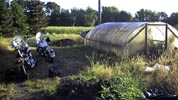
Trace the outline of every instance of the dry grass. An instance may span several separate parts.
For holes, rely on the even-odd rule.
[[[60,78],[58,77],[54,77],[56,78],[48,78],[42,79],[32,80],[28,80],[23,83],[23,84],[26,88],[26,90],[28,90],[30,92],[35,92],[46,91],[50,93],[54,93],[59,85],[60,83]]]
[[[91,30],[93,27],[74,27],[76,26],[70,27],[60,27],[56,26],[58,27],[54,26],[48,26],[50,27],[46,27],[45,30],[46,31],[51,33],[62,34],[79,34],[83,31]]]
[[[10,98],[8,97],[12,95],[14,90],[15,84],[7,84],[1,83],[0,86],[0,99],[3,100],[7,100]]]
[[[178,75],[177,77],[178,69],[178,53],[176,52],[172,55],[163,55],[157,58],[151,59],[149,59],[143,56],[136,56],[130,59],[128,59],[121,61],[116,61],[115,65],[113,66],[107,65],[110,63],[104,63],[99,59],[102,63],[96,63],[91,66],[89,66],[93,64],[88,64],[94,62],[92,60],[89,62],[86,56],[92,56],[92,49],[81,45],[80,46],[76,45],[78,46],[70,47],[52,47],[54,48],[56,52],[56,56],[55,61],[54,63],[60,66],[62,73],[62,77],[75,76],[79,75],[79,77],[88,77],[89,79],[93,78],[98,79],[103,79],[110,78],[121,75],[121,74],[126,73],[131,74],[135,80],[139,80],[141,85],[142,84],[146,85],[145,84],[149,87],[159,87],[176,94],[178,95]],[[34,81],[30,80],[28,80],[23,83],[28,90],[31,91],[35,91],[48,90],[52,92],[54,92],[56,87],[59,82],[60,78],[58,79],[51,79],[47,78],[48,76],[48,70],[49,68],[52,64],[47,63],[44,58],[39,57],[38,66],[33,70],[32,69],[31,74],[34,79]],[[1,67],[0,71],[4,70],[13,66],[13,61],[15,57],[12,52],[13,49],[11,48],[10,43],[10,38],[0,38],[0,44],[1,58],[0,63]],[[153,72],[148,73],[144,72],[145,66],[152,66],[157,63],[158,63],[162,65],[168,65],[172,67],[173,68],[169,71],[168,71],[164,69],[160,69]],[[78,35],[74,34],[71,35],[67,34],[52,34],[49,36],[53,39],[51,40],[66,38],[80,39],[82,38]],[[38,57],[35,50],[36,49],[34,45],[35,44],[34,37],[33,37],[29,40],[33,56],[37,58],[38,58]],[[0,91],[4,91],[8,86],[1,84],[0,87]],[[12,89],[7,91],[7,95],[11,94],[13,87],[12,88]]]
[[[99,63],[97,63],[93,66],[88,68],[87,73],[87,75],[95,79],[103,79],[101,80],[108,78],[109,78],[120,75],[121,73],[120,67],[116,67],[112,68],[114,67],[109,67],[106,65],[99,65]]]
[[[11,51],[14,49],[11,47],[11,39],[9,38],[0,38],[0,42],[1,40],[0,45],[0,49],[6,51],[8,50]]]

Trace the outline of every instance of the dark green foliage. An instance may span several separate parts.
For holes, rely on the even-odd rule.
[[[94,26],[96,22],[97,18],[97,11],[93,10],[92,8],[88,7],[87,10],[79,9],[75,9],[75,8],[70,11],[69,10],[61,9],[60,6],[53,2],[47,2],[47,4],[45,4],[46,14],[47,14],[49,19],[49,24],[47,25],[54,26]]]
[[[117,19],[117,21],[121,22],[125,22],[132,21],[132,15],[131,14],[126,12],[127,11],[120,11],[116,19]]]
[[[142,88],[140,87],[138,82],[131,77],[127,76],[122,76],[118,78],[117,77],[107,80],[102,81],[101,84],[101,88],[102,88],[100,92],[101,98],[100,96],[100,100],[140,100],[137,98],[143,98],[142,95]]]
[[[54,2],[47,2],[44,6],[46,10],[45,11],[46,14],[48,19],[48,25],[51,26],[56,26],[60,25],[60,21],[61,19],[59,14],[60,14],[61,9],[59,5],[58,5]],[[65,17],[68,18],[68,17],[69,16]]]
[[[51,14],[59,14],[59,13],[61,9],[59,5],[58,5],[54,2],[47,2],[44,7],[45,7],[46,10],[45,11],[48,16],[51,16]]]
[[[150,10],[145,9],[147,10],[143,9],[139,10],[141,11],[137,11],[137,13],[135,15],[135,21],[145,21],[150,22],[155,21],[159,21],[159,17],[157,13]]]
[[[128,13],[125,11],[120,11],[115,7],[103,7],[102,10],[103,8],[102,17],[102,23],[107,22],[125,22],[132,21],[132,17],[130,13]]]
[[[97,12],[91,8],[89,6],[86,11],[82,9],[72,9],[71,15],[73,19],[74,23],[73,24],[77,26],[94,26],[96,22],[97,18]]]
[[[11,27],[13,23],[12,18],[12,16],[11,9],[8,9],[8,3],[7,5],[6,0],[1,0],[0,3],[0,34],[6,35],[4,34],[8,35],[6,34],[11,34],[12,30]]]
[[[60,15],[59,13],[59,18],[60,18],[57,22],[60,24],[58,25],[65,26],[72,26],[73,25],[73,21],[71,15],[70,17],[70,13],[69,10],[62,9]]]
[[[119,13],[119,10],[115,7],[102,7],[102,23],[107,22],[115,22],[117,17]]]
[[[97,19],[97,12],[91,8],[89,7],[86,11],[86,15],[85,13],[84,17],[86,21],[84,25],[85,26],[94,26],[95,23]]]
[[[45,12],[43,10],[43,3],[38,0],[33,1],[33,0],[32,1],[28,1],[26,6],[28,10],[25,11],[25,12],[27,16],[27,20],[29,24],[29,28],[30,34],[36,34],[36,32],[41,31],[41,28],[45,27],[47,24],[46,15],[45,17]]]
[[[28,26],[26,20],[26,15],[25,15],[23,10],[21,6],[22,5],[20,5],[14,0],[13,0],[11,6],[13,17],[12,16],[13,24],[12,28],[14,31],[13,30],[14,34],[27,34],[28,30],[28,28],[27,30]]]
[[[172,13],[170,16],[170,18],[169,23],[174,26],[178,25],[178,12],[176,13]]]
[[[168,19],[168,15],[164,12],[158,12],[158,15],[159,21],[163,21],[164,22]]]

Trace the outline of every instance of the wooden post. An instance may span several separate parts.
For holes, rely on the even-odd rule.
[[[147,36],[148,32],[147,34],[147,27],[148,27],[146,23],[145,26],[145,55],[149,54],[148,53],[148,49],[147,38],[148,40]]]
[[[168,25],[166,23],[165,28],[165,49],[164,47],[165,51],[167,49],[167,45],[168,41],[167,43],[168,39]]]
[[[101,0],[98,0],[98,24],[101,24]]]

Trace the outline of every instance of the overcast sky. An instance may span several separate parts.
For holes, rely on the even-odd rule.
[[[136,12],[143,8],[144,9],[146,9],[158,12],[165,12],[169,15],[174,12],[178,12],[178,5],[177,0],[101,0],[101,6],[107,6],[105,7],[112,6],[113,6],[117,7],[119,11],[123,10],[129,12],[134,16]],[[87,9],[85,8],[90,7],[96,10],[98,10],[98,0],[40,0],[46,2],[48,1],[52,2],[56,2],[62,8],[67,9],[78,8]]]

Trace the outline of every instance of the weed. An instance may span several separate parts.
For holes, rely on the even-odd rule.
[[[40,79],[33,81],[35,80],[28,80],[23,83],[26,87],[29,92],[37,92],[46,91],[50,93],[55,93],[58,85],[59,85],[60,81],[60,78],[56,77],[55,78],[49,79],[50,78],[46,79]]]
[[[10,83],[12,84],[7,84],[1,83],[0,86],[0,100],[8,100],[8,97],[12,95],[15,85],[16,84]]]

